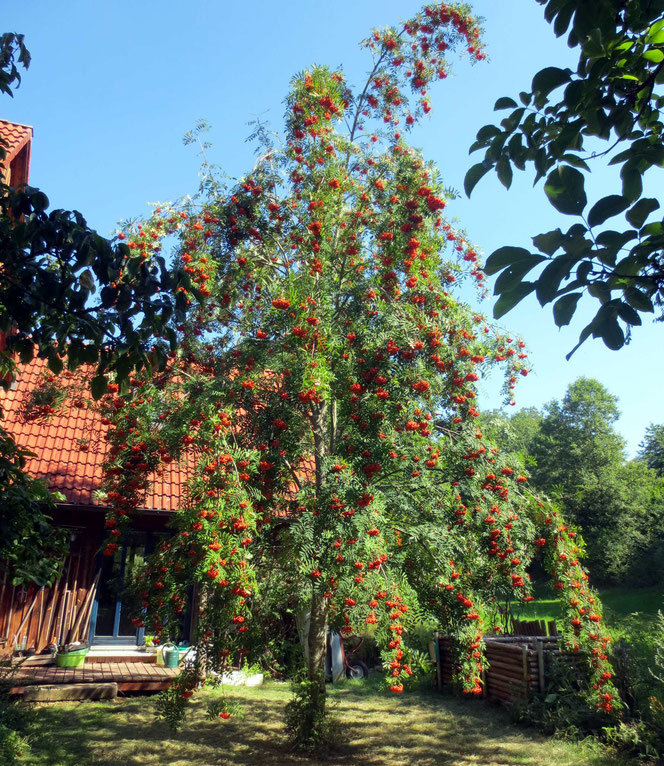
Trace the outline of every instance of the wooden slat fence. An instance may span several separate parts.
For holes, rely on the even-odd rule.
[[[483,677],[485,696],[506,703],[528,700],[533,694],[545,691],[547,673],[552,657],[564,655],[566,660],[572,663],[584,663],[583,656],[560,651],[559,636],[535,635],[516,635],[514,636],[485,636],[486,654],[489,666]],[[457,669],[452,638],[442,635],[438,640],[439,667],[437,675],[437,687],[457,690],[454,679]]]

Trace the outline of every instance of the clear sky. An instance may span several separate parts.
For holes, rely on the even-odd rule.
[[[373,29],[410,17],[421,5],[413,0],[290,0],[286,2],[210,0],[114,0],[110,2],[32,0],[28,4],[0,0],[3,30],[24,33],[34,60],[14,98],[0,97],[0,117],[35,126],[31,183],[45,190],[55,207],[79,209],[102,235],[111,233],[118,221],[146,214],[148,202],[167,201],[197,190],[199,159],[194,148],[182,146],[182,136],[202,117],[211,123],[209,158],[231,176],[243,175],[253,164],[252,147],[245,143],[249,121],[259,115],[279,131],[290,77],[313,63],[342,65],[351,84],[361,84],[370,60],[358,44]],[[478,128],[501,117],[492,111],[496,98],[528,89],[534,73],[546,65],[574,65],[576,59],[564,41],[555,38],[536,0],[475,0],[475,12],[484,18],[489,62],[471,67],[466,59],[453,62],[454,76],[430,89],[434,108],[429,119],[410,136],[442,170],[447,184],[462,190],[464,172],[482,156],[467,154]],[[618,425],[633,455],[649,422],[663,422],[664,324],[648,322],[635,330],[632,344],[617,353],[607,350],[600,341],[588,340],[568,363],[564,355],[574,346],[583,324],[583,301],[571,328],[556,329],[549,306],[542,310],[533,297],[501,320],[511,330],[527,340],[535,372],[519,384],[517,406],[538,406],[563,395],[567,385],[581,375],[598,378],[618,398],[623,415]],[[469,200],[463,196],[448,207],[485,255],[505,244],[530,246],[530,236],[575,222],[555,214],[529,172],[517,175],[509,193],[491,176],[484,177]],[[612,176],[600,170],[588,184],[591,194],[617,193]],[[501,404],[492,382],[484,384],[484,409]],[[662,196],[662,178],[655,171],[647,186],[651,196]],[[589,298],[586,317],[597,307]],[[482,309],[490,315],[492,298]]]

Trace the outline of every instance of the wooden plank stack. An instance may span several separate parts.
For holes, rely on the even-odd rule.
[[[82,541],[79,545],[73,545],[69,555],[64,563],[61,576],[51,587],[23,586],[12,586],[6,573],[0,584],[0,656],[11,656],[16,650],[23,649],[38,655],[53,643],[59,646],[87,639],[93,602],[99,578],[96,562],[96,550]]]

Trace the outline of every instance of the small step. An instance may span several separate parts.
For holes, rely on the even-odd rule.
[[[29,686],[12,689],[12,693],[21,694],[25,702],[49,702],[79,700],[99,700],[116,699],[118,692],[118,684],[113,682],[105,683],[87,683],[52,685],[41,685]]]
[[[86,656],[86,664],[99,663],[135,662],[142,663],[156,663],[156,651],[148,651],[136,649],[121,649],[117,647],[101,648],[93,647]]]

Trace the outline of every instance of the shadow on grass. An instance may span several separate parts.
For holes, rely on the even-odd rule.
[[[146,698],[120,700],[108,703],[67,704],[39,707],[31,735],[32,753],[24,762],[36,766],[102,766],[168,764],[175,766],[284,766],[291,764],[346,764],[402,766],[444,764],[480,764],[502,766],[552,764],[559,766],[586,764],[593,766],[613,765],[617,761],[583,746],[554,741],[510,725],[505,712],[482,702],[465,701],[425,691],[399,697],[377,693],[375,683],[363,685],[346,685],[331,690],[330,699],[340,722],[341,741],[327,758],[311,758],[290,751],[283,734],[283,708],[290,694],[288,685],[268,685],[259,689],[231,689],[226,695],[243,702],[245,720],[211,721],[205,717],[206,698],[219,692],[203,692],[192,705],[189,719],[179,734],[174,735],[162,724],[153,723],[154,699]]]

